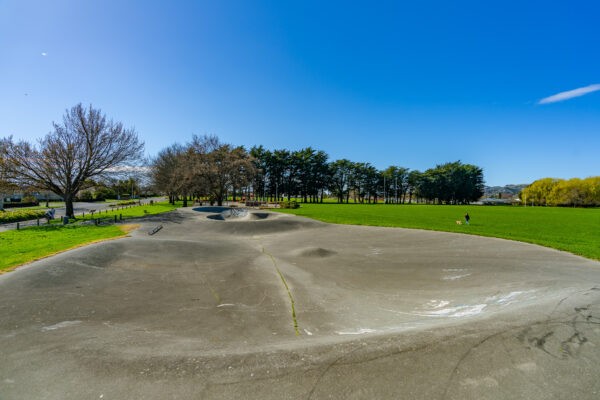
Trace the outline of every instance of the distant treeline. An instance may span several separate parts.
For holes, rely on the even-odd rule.
[[[583,179],[575,178],[567,180],[551,178],[545,178],[536,181],[521,191],[520,197],[523,202],[527,204],[555,206],[568,206],[589,207],[600,206],[600,176]]]
[[[195,137],[186,145],[174,145],[162,150],[152,163],[152,178],[156,190],[168,193],[171,199],[182,196],[206,197],[218,203],[231,196],[235,199],[238,195],[261,200],[278,201],[297,199],[304,202],[322,202],[327,197],[335,197],[339,202],[374,203],[381,201],[388,203],[423,202],[441,204],[463,204],[478,200],[482,195],[484,190],[482,169],[474,165],[464,164],[459,161],[440,165],[422,172],[398,166],[392,166],[380,171],[369,163],[355,162],[345,159],[330,161],[327,153],[310,147],[295,151],[285,149],[267,150],[262,146],[254,146],[248,151],[242,147],[222,143],[214,136]]]
[[[255,166],[255,176],[253,180],[257,194],[271,199],[300,198],[305,202],[321,202],[328,192],[340,202],[372,203],[381,199],[387,203],[404,203],[408,201],[424,201],[432,203],[459,204],[478,200],[483,195],[483,170],[475,165],[463,164],[459,161],[440,165],[422,172],[399,166],[391,166],[380,171],[368,162],[354,162],[347,159],[342,159],[329,162],[325,152],[310,147],[296,151],[290,151],[285,149],[269,151],[262,146],[255,146],[249,152]]]

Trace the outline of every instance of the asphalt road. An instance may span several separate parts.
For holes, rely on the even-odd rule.
[[[332,225],[290,215],[256,212],[241,217],[219,218],[217,208],[206,207],[147,217],[132,237],[100,243],[60,254],[0,276],[0,398],[4,399],[390,399],[598,399],[600,391],[600,263],[547,248],[499,239],[418,230]],[[160,223],[164,228],[151,237],[146,233]]]

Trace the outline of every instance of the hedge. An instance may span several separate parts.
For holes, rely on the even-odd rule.
[[[6,211],[0,212],[0,223],[9,223],[30,220],[38,218],[42,218],[45,216],[46,210],[20,210],[16,211]]]

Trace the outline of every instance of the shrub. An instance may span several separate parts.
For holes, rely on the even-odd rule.
[[[9,223],[30,220],[38,218],[44,218],[46,211],[44,210],[20,210],[16,211],[8,211],[0,212],[0,223]]]
[[[136,204],[139,202],[136,200],[128,200],[124,201],[121,201],[116,203],[116,206],[131,205]]]
[[[88,200],[93,200],[93,196],[91,192],[89,191],[84,191],[79,194],[78,199],[81,200],[85,201]]]
[[[291,209],[295,209],[299,208],[299,206],[298,202],[294,201],[285,201],[280,203],[280,208]]]
[[[95,199],[99,201],[103,201],[107,199],[115,198],[117,197],[117,193],[113,190],[109,188],[105,187],[100,187],[96,189],[95,194]]]
[[[30,203],[39,204],[38,200],[33,196],[29,195],[27,195],[21,199],[21,202],[26,203]]]

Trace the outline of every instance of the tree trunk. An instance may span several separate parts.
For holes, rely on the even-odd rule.
[[[187,207],[188,205],[188,197],[187,193],[184,193],[183,196],[183,207]]]
[[[69,217],[70,218],[74,218],[73,201],[72,196],[70,195],[65,195],[64,197],[66,209],[66,211],[65,215]]]

